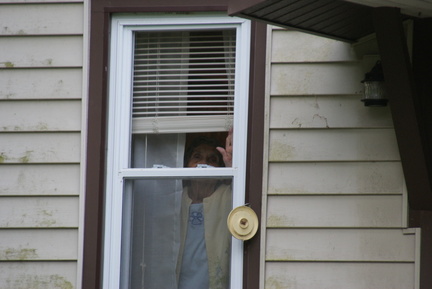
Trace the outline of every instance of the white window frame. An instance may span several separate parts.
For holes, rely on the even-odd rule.
[[[246,159],[248,110],[249,65],[250,57],[250,21],[217,13],[161,14],[155,14],[113,15],[111,23],[111,40],[110,45],[108,130],[107,165],[107,176],[105,202],[103,276],[103,288],[110,289],[119,289],[120,283],[121,247],[123,188],[126,179],[149,178],[177,178],[197,176],[224,177],[233,177],[233,207],[244,205],[245,199]],[[138,31],[175,29],[182,30],[203,28],[216,29],[235,28],[237,32],[234,116],[233,125],[234,129],[233,142],[234,148],[232,168],[130,168],[130,158],[131,134],[132,126],[131,122],[133,53],[133,32]],[[243,270],[243,242],[233,238],[231,260],[231,288],[242,288]]]

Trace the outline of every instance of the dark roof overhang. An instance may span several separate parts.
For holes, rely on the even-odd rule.
[[[256,20],[263,21],[275,25],[285,27],[344,41],[353,42],[358,40],[374,32],[373,17],[373,9],[379,5],[383,6],[387,1],[382,0],[375,1],[374,7],[368,5],[359,3],[365,2],[370,4],[372,1],[363,1],[359,0],[355,1],[332,0],[229,0],[228,14]],[[404,19],[432,14],[432,3],[430,10],[423,11],[410,7],[401,9]],[[402,7],[392,6],[398,8]]]

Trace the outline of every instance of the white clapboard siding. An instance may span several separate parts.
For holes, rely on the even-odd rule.
[[[0,69],[0,100],[5,99],[17,99],[21,100],[26,99],[80,99],[82,91],[82,70],[78,68],[56,68],[54,69]],[[29,81],[23,81],[23,79],[27,80]]]
[[[61,101],[2,101],[0,107],[0,115],[1,123],[0,132],[3,131],[79,131],[81,128],[81,100],[63,100]]]
[[[321,261],[347,261],[370,262],[413,262],[415,259],[415,235],[404,235],[400,229],[267,229],[266,260],[271,261],[304,261],[308,260]]]
[[[393,127],[390,111],[389,107],[385,107],[365,108],[360,95],[331,95],[322,97],[312,96],[307,96],[273,97],[271,102],[270,113],[270,128],[278,129],[283,128],[331,128],[364,127],[374,128]]]
[[[77,288],[76,285],[76,279],[77,265],[73,262],[64,262],[60,261],[54,262],[41,262],[36,261],[32,262],[0,262],[0,288],[5,289],[67,289]]]
[[[74,229],[0,229],[0,261],[21,261],[44,260],[76,260],[78,256],[78,231]]]
[[[2,23],[7,23],[7,26],[0,26],[0,35],[31,35],[64,34],[83,34],[83,3],[76,3],[74,4],[64,4],[60,5],[56,4],[49,4],[43,5],[37,4],[15,5],[9,5],[5,4],[0,6],[0,18]]]
[[[0,165],[0,196],[22,196],[37,195],[41,196],[58,195],[73,195],[78,196],[80,187],[80,164],[56,164],[48,165],[50,164],[37,165],[25,164],[23,165]]]
[[[405,189],[402,167],[400,162],[346,162],[340,163],[328,162],[312,163],[314,162],[296,163],[270,163],[269,167],[268,194],[297,195],[322,194],[402,194]]]
[[[315,130],[274,130],[270,132],[270,144],[269,161],[352,161],[356,160],[361,161],[373,160],[394,161],[400,159],[395,134],[393,129],[358,129],[354,130],[348,129],[328,129],[326,130],[319,129]]]
[[[271,83],[270,92],[272,96],[281,95],[313,95],[320,94],[324,95],[343,94],[357,94],[361,93],[363,89],[360,81],[364,78],[364,72],[358,62],[350,62],[346,63],[312,63],[290,64],[273,64],[271,67]]]
[[[69,163],[74,162],[78,163],[80,160],[80,152],[81,144],[80,133],[0,133],[0,163]]]
[[[78,261],[81,241],[79,237],[81,186],[81,168],[82,126],[82,94],[85,89],[83,85],[83,65],[88,61],[83,58],[85,49],[83,40],[87,37],[85,4],[83,0],[0,0],[0,226],[0,289],[69,289],[80,288]]]
[[[282,288],[297,289],[375,289],[381,288],[402,289],[414,289],[414,266],[410,263],[339,263],[315,262],[275,263],[271,262],[266,264],[266,274],[265,289],[278,289]]]
[[[78,197],[0,197],[0,228],[74,228],[78,227],[79,200]]]
[[[405,230],[407,214],[406,190],[398,148],[389,107],[377,108],[365,107],[361,100],[363,90],[361,80],[377,58],[376,44],[362,47],[288,30],[275,29],[269,34],[270,42],[268,89],[268,165],[265,173],[265,217],[262,221],[265,225],[265,269],[262,286],[267,289],[289,288],[294,289],[369,289],[374,288],[415,289],[418,264],[418,230]],[[363,59],[356,59],[360,48],[363,54],[374,55]]]
[[[56,36],[16,37],[10,36],[12,37],[0,37],[0,49],[2,52],[0,55],[0,67],[10,68],[31,67],[78,67],[82,66],[83,60],[83,41],[82,36]]]
[[[272,39],[272,43],[271,60],[273,63],[282,62],[290,63],[295,62],[325,62],[358,61],[354,51],[351,47],[349,43],[336,41],[323,37],[312,36],[312,35],[295,31],[277,30],[273,32]]]
[[[268,200],[267,227],[305,227],[324,228],[329,227],[350,228],[354,227],[363,228],[401,228],[403,224],[403,210],[402,212],[403,199],[403,195],[353,195],[347,196],[335,195],[313,196],[271,196]]]

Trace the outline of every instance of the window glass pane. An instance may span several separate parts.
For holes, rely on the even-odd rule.
[[[201,156],[206,158],[199,161],[199,165],[209,165],[215,167],[226,167],[227,165],[223,162],[223,158],[216,148],[219,147],[225,148],[230,132],[223,132],[208,133],[170,134],[135,134],[132,138],[132,158],[131,162],[133,168],[172,168],[191,167],[185,159],[191,157],[192,152],[200,146],[203,146],[209,149],[201,152],[206,154]],[[214,158],[218,158],[216,164]],[[198,163],[192,166],[196,167]]]
[[[185,134],[134,134],[132,138],[132,167],[137,168],[160,168],[167,167],[172,168],[179,167],[183,167],[183,159],[185,143]]]
[[[135,41],[133,67],[132,142],[132,153],[131,166],[148,168],[159,165],[167,167],[183,167],[182,156],[192,133],[210,133],[215,134],[216,138],[220,138],[220,132],[226,132],[232,127],[233,119],[236,33],[235,29],[197,29],[199,30],[149,31],[134,32]],[[220,141],[224,145],[224,138]]]
[[[231,236],[226,225],[227,217],[232,207],[232,197],[231,178],[207,178],[140,180],[126,180],[125,185],[123,211],[122,249],[121,283],[123,288],[175,288],[184,289],[189,288],[228,288],[229,284]]]

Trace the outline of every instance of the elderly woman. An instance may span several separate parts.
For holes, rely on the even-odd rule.
[[[226,221],[232,205],[232,190],[230,185],[216,179],[194,179],[186,182],[182,198],[181,221],[181,238],[179,258],[177,266],[177,271],[179,283],[178,289],[224,289],[229,288],[229,271],[231,236],[227,228]],[[202,165],[217,167],[232,166],[232,131],[230,131],[226,140],[225,148],[219,145],[216,140],[205,137],[199,137],[192,142],[185,154],[184,163],[185,167],[195,167]]]

